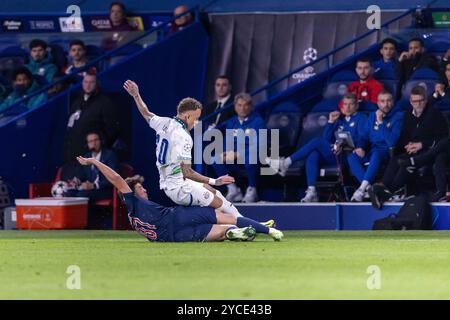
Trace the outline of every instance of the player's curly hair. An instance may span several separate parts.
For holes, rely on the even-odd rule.
[[[198,109],[202,109],[202,104],[197,100],[193,98],[188,97],[183,99],[178,103],[177,110],[178,114],[181,114],[187,111],[193,111]]]
[[[130,188],[133,192],[135,191],[135,187],[138,183],[142,184],[144,181],[145,180],[143,176],[137,175],[133,175],[135,176],[125,178],[125,181]],[[123,194],[119,191],[117,191],[120,199],[124,202],[125,202],[124,199]]]

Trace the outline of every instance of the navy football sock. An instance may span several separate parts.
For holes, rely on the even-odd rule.
[[[244,217],[238,217],[237,220],[237,224],[236,222],[237,227],[242,228],[251,226],[255,229],[257,233],[263,233],[268,234],[269,232],[269,228],[254,220]]]

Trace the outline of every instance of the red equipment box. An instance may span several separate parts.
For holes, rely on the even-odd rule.
[[[82,229],[87,226],[88,212],[88,198],[64,198],[43,197],[31,199],[15,199],[17,218],[17,229]]]

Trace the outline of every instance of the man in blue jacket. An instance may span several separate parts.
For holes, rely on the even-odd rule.
[[[92,166],[83,166],[81,171],[72,180],[72,185],[76,186],[76,189],[70,190],[64,196],[75,197],[88,197],[90,201],[95,201],[103,199],[110,199],[112,195],[112,186],[105,177],[95,166],[91,165]],[[119,167],[119,162],[115,154],[110,150],[102,148],[102,144],[99,133],[95,132],[89,132],[86,137],[89,152],[85,154],[85,158],[94,158],[115,170],[118,171]]]
[[[263,147],[266,141],[261,141],[260,136],[260,129],[266,129],[265,122],[259,114],[253,111],[252,100],[250,95],[246,93],[239,93],[234,100],[236,115],[225,123],[226,132],[224,153],[220,155],[223,164],[214,163],[213,166],[218,176],[226,175],[230,172],[235,172],[245,168],[248,179],[248,186],[244,197],[240,188],[234,183],[228,184],[227,200],[231,202],[256,202],[258,198],[256,189],[259,166],[258,162],[259,148]]]
[[[365,146],[355,150],[346,157],[351,171],[361,184],[359,188],[353,194],[351,201],[362,202],[367,190],[374,181],[376,173],[381,165],[389,160],[390,156],[390,149],[394,148],[400,135],[403,122],[403,113],[392,110],[394,103],[392,95],[389,91],[384,90],[379,93],[377,100],[378,110],[371,113],[366,123],[362,137],[365,142]],[[367,169],[364,165],[368,163]]]
[[[329,119],[324,129],[322,137],[318,137],[313,139],[290,156],[286,158],[276,159],[265,159],[270,166],[279,171],[280,175],[284,176],[292,163],[301,160],[306,160],[305,165],[308,186],[305,197],[301,199],[301,202],[318,202],[318,196],[315,185],[319,174],[319,166],[337,164],[337,155],[341,152],[340,144],[335,144],[335,132],[345,131],[350,133],[356,151],[363,147],[365,142],[361,134],[366,126],[367,116],[357,112],[358,106],[355,94],[349,93],[343,96],[340,106],[340,111],[334,111],[329,114]]]

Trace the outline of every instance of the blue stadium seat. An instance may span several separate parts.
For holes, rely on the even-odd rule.
[[[435,56],[440,60],[444,55],[449,48],[450,48],[449,45],[448,41],[436,41],[427,46],[427,51]]]
[[[436,85],[436,80],[428,79],[421,79],[419,80],[409,80],[405,85],[402,91],[402,99],[409,99],[410,94],[413,87],[418,86],[418,85],[424,87],[427,91],[427,96],[431,95],[434,91],[435,83]]]
[[[430,95],[434,92],[434,88],[435,84],[438,79],[438,74],[434,71],[428,68],[420,68],[415,71],[410,78],[403,87],[402,92],[402,99],[409,99],[410,93],[412,88],[418,85],[420,85],[427,89],[427,94]]]
[[[298,140],[295,150],[299,149],[299,148],[307,143],[312,139],[317,137],[321,137],[324,128],[327,123],[329,111],[317,111],[313,110],[304,117],[303,122],[303,128]],[[287,175],[291,176],[296,175],[300,175],[301,170],[304,166],[304,161],[297,161],[291,165],[291,166],[288,170]]]
[[[392,94],[394,98],[397,96],[397,92],[398,78],[394,70],[388,69],[381,69],[374,73],[374,78],[383,84],[386,90],[387,90]]]
[[[319,111],[331,111],[336,109],[339,102],[343,95],[347,93],[348,84],[358,79],[354,71],[346,70],[342,70],[333,75],[329,81],[323,93],[323,99],[317,104],[313,108],[314,110]]]
[[[434,70],[427,68],[419,68],[412,74],[409,80],[436,80],[438,79],[438,75]]]
[[[294,151],[301,129],[302,114],[297,104],[290,102],[284,102],[274,107],[274,108],[269,115],[266,122],[268,129],[279,129],[279,150],[280,156],[286,156],[290,154]]]
[[[398,78],[397,74],[396,73],[393,69],[380,69],[373,74],[373,75],[375,79],[380,80],[397,80]]]

